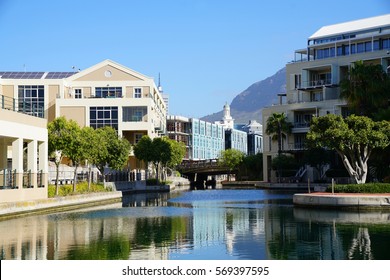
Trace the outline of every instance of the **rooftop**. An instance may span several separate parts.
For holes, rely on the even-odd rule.
[[[389,14],[368,18],[352,21],[331,25],[325,26],[321,28],[308,38],[309,40],[322,38],[332,36],[346,34],[356,32],[366,31],[387,26],[390,26],[390,14]]]

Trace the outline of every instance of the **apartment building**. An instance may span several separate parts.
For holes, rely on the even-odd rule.
[[[167,121],[167,133],[169,138],[179,142],[183,142],[186,146],[186,151],[185,160],[198,160],[215,159],[219,157],[221,151],[225,150],[225,131],[223,126],[194,118],[188,118],[180,116],[168,116]]]
[[[330,113],[347,116],[348,112],[346,101],[340,99],[340,81],[347,77],[350,66],[355,62],[360,60],[365,63],[382,65],[384,70],[389,70],[390,60],[390,14],[380,16],[326,26],[321,28],[308,38],[306,48],[295,51],[295,60],[286,65],[286,104],[281,104],[263,109],[264,161],[264,180],[269,181],[275,181],[275,175],[271,168],[272,158],[277,155],[277,142],[271,140],[271,136],[265,133],[267,119],[274,112],[284,112],[289,120],[294,125],[291,133],[283,142],[282,148],[283,152],[292,154],[298,158],[305,149],[305,140],[311,120],[314,116],[322,116]],[[315,179],[314,171],[306,170],[305,176]]]
[[[0,72],[0,91],[5,97],[18,99],[19,103],[14,106],[19,109],[36,116],[43,117],[50,121],[60,116],[75,120],[81,127],[88,126],[95,128],[109,125],[117,130],[119,136],[123,136],[132,144],[136,144],[144,134],[154,138],[166,133],[166,105],[153,79],[115,62],[110,60],[105,60],[95,65],[82,71],[66,72]],[[136,167],[136,161],[134,157],[130,157],[129,166],[132,169]]]

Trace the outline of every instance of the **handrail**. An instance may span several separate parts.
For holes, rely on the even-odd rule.
[[[44,106],[35,104],[22,100],[6,96],[0,94],[0,108],[3,109],[10,110],[16,112],[24,113],[25,114],[34,116],[44,118]]]

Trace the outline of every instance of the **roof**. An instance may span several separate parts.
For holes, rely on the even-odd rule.
[[[345,34],[362,31],[389,26],[390,26],[390,14],[373,17],[352,21],[331,25],[325,26],[321,28],[308,38],[310,39],[314,39],[332,36],[337,35]]]
[[[75,72],[12,72],[2,71],[4,72],[0,72],[0,77],[3,79],[59,79],[66,78],[75,74],[77,73]]]

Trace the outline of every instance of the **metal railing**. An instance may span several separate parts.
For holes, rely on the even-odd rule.
[[[43,118],[44,116],[44,107],[34,103],[6,96],[0,94],[0,108],[30,115]]]
[[[16,183],[16,170],[7,169],[4,169],[0,170],[0,176],[1,180],[0,181],[0,188],[5,189],[13,189],[17,188]]]

